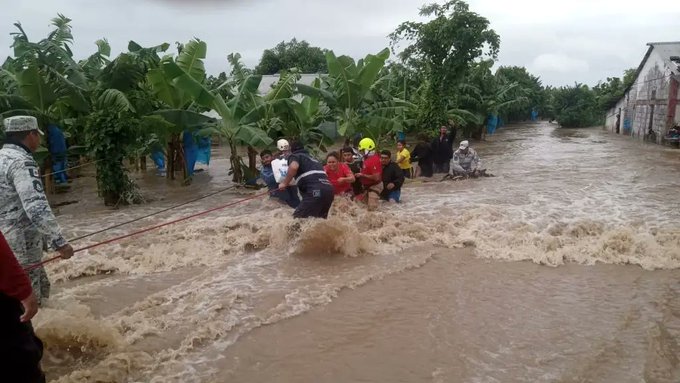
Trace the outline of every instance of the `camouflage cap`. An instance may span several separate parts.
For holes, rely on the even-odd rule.
[[[38,128],[38,123],[36,118],[32,116],[15,116],[4,119],[3,123],[5,132],[19,132],[37,130],[41,134],[45,134]]]

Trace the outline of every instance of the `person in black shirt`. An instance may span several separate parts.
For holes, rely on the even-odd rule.
[[[320,162],[310,156],[300,141],[294,141],[291,145],[292,154],[288,155],[288,172],[285,178],[279,185],[279,190],[284,190],[294,177],[302,197],[300,204],[295,210],[293,214],[293,218],[306,218],[310,217],[327,218],[329,211],[334,199],[334,191]]]
[[[429,143],[425,141],[420,141],[411,152],[411,162],[418,162],[416,177],[420,176],[425,177],[433,177],[433,154],[432,149]]]
[[[348,146],[342,147],[342,159],[345,164],[349,167],[353,174],[360,173],[361,171],[361,161],[358,159],[354,149]],[[356,178],[355,182],[352,183],[353,195],[359,195],[363,193],[363,188],[360,180]]]
[[[441,126],[440,131],[440,135],[432,141],[431,147],[433,152],[434,173],[449,173],[449,165],[453,155],[453,142],[449,134],[446,126]]]
[[[391,161],[391,152],[387,150],[382,150],[380,156],[382,167],[383,190],[381,193],[381,199],[396,203],[400,202],[400,198],[401,188],[405,180],[404,174],[402,170],[395,162]]]

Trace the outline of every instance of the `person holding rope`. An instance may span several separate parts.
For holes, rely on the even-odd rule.
[[[290,145],[291,153],[287,158],[288,166],[287,175],[279,185],[279,190],[285,190],[294,178],[302,197],[300,204],[295,210],[293,214],[293,218],[306,218],[310,217],[327,218],[329,211],[334,199],[334,190],[321,163],[312,157],[305,149],[301,141],[296,140]]]
[[[373,211],[377,209],[383,188],[382,179],[382,167],[380,157],[376,152],[376,146],[374,141],[369,138],[365,138],[360,141],[358,149],[363,153],[364,157],[362,168],[360,173],[355,174],[356,178],[360,180],[363,186],[364,192],[362,200],[366,201],[369,211]]]
[[[38,167],[31,154],[40,146],[42,130],[40,131],[36,118],[31,116],[17,116],[4,119],[4,128],[6,136],[6,142],[0,151],[0,229],[23,268],[41,262],[43,254],[43,239],[49,247],[57,251],[64,260],[73,256],[73,250],[64,237],[55,217],[52,212],[45,194]],[[43,266],[30,270],[29,275],[33,290],[39,304],[50,295],[50,283]]]
[[[39,309],[37,299],[31,287],[31,283],[25,271],[22,269],[2,234],[0,235],[0,371],[2,371],[3,381],[31,383],[45,383],[45,377],[40,366],[40,362],[43,352],[43,343],[35,334],[30,321]]]

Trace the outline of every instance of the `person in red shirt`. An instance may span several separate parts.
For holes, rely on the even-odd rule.
[[[333,186],[335,195],[352,195],[352,184],[355,180],[355,177],[348,165],[340,161],[340,155],[336,152],[332,152],[327,155],[326,162],[324,169],[332,186]]]
[[[3,235],[0,232],[0,373],[3,381],[11,382],[44,383],[45,377],[40,367],[40,362],[42,358],[43,344],[36,336],[30,321],[38,310],[38,301],[32,290],[31,283],[26,273],[21,267]]]
[[[382,176],[382,165],[380,160],[380,156],[376,153],[376,146],[374,141],[369,138],[365,138],[360,141],[358,149],[364,154],[363,165],[360,172],[355,175],[361,182],[364,188],[364,194],[362,199],[366,201],[368,206],[368,211],[373,211],[377,209],[380,199],[380,195],[383,191]]]

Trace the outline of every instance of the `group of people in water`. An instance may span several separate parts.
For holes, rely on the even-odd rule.
[[[406,179],[418,177],[431,177],[436,173],[446,174],[443,178],[458,179],[485,175],[477,152],[471,148],[467,140],[461,141],[457,150],[453,148],[456,133],[454,125],[440,127],[440,134],[430,142],[421,142],[410,152],[404,138],[397,140],[394,156],[390,150],[378,150],[375,142],[370,138],[361,138],[354,148],[347,139],[342,150],[328,153],[323,164],[309,153],[300,141],[281,139],[277,142],[277,154],[265,149],[260,154],[261,162],[260,177],[269,189],[271,196],[294,209],[293,216],[297,218],[317,217],[326,218],[335,197],[344,197],[365,203],[370,211],[376,210],[381,200],[396,203],[401,202],[401,191]]]

